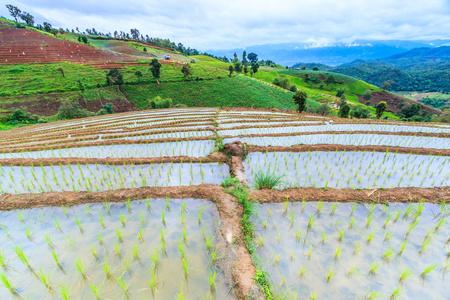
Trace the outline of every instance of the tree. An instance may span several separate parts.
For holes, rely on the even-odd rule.
[[[234,62],[234,69],[235,71],[240,73],[242,70],[242,64],[241,62],[237,60],[237,61]]]
[[[306,107],[307,93],[303,91],[298,91],[293,95],[293,99],[294,103],[298,105],[298,110],[300,113],[304,111],[305,111]]]
[[[142,72],[140,71],[136,71],[135,74],[138,78],[139,83],[142,76]]]
[[[230,65],[228,69],[229,71],[229,77],[231,77],[233,72],[234,72],[234,70],[233,65]]]
[[[259,63],[255,62],[252,62],[251,67],[251,69],[253,73],[257,73],[259,68]]]
[[[369,118],[370,116],[370,112],[368,108],[365,105],[359,104],[351,108],[350,114],[352,117],[361,119],[362,118]]]
[[[363,99],[368,100],[370,100],[372,98],[372,94],[370,90],[366,90],[363,94]]]
[[[338,117],[344,118],[348,118],[349,114],[349,113],[351,109],[350,105],[346,102],[346,100],[341,98],[341,100],[339,104],[340,106],[340,108],[338,112]]]
[[[336,83],[336,79],[334,75],[332,74],[331,74],[327,77],[326,82],[327,85],[334,83]]]
[[[108,103],[104,105],[100,108],[105,110],[107,114],[112,114],[114,113],[113,108],[111,103]]]
[[[383,113],[387,107],[387,103],[384,101],[379,102],[376,106],[376,115],[378,119],[380,119]]]
[[[86,44],[88,43],[88,40],[86,36],[84,34],[81,39],[82,39],[83,43]]]
[[[20,18],[29,26],[33,26],[34,24],[34,16],[33,16],[30,14],[26,12],[22,12],[24,13],[20,14]]]
[[[153,109],[166,108],[170,108],[172,105],[172,100],[173,99],[169,98],[164,99],[159,96],[156,96],[156,97],[150,100],[149,103],[150,107]]]
[[[123,84],[123,75],[119,72],[117,68],[116,67],[112,69],[107,73],[106,78],[108,85],[112,86],[113,85],[119,85]]]
[[[155,58],[150,62],[151,68],[149,70],[151,71],[153,76],[156,80],[159,85],[160,72],[161,64],[157,58]]]
[[[238,62],[237,53],[234,53],[233,55],[234,59],[233,57],[233,62],[234,64],[237,60]]]
[[[131,34],[133,38],[133,40],[139,40],[140,34],[139,30],[135,28],[134,29],[130,29]]]
[[[327,115],[331,114],[332,109],[330,105],[328,103],[324,103],[322,104],[318,107],[316,112],[319,114],[323,115]]]
[[[345,90],[346,89],[338,89],[336,93],[337,98],[338,97],[342,97],[343,94],[344,96]]]
[[[58,109],[58,114],[57,114],[59,119],[72,119],[86,117],[90,114],[85,110],[82,110],[77,100],[70,99],[66,98],[65,98],[61,100],[60,106]]]
[[[248,59],[252,64],[257,62],[258,60],[258,55],[252,52],[253,53],[249,53],[247,56]]]
[[[242,59],[242,64],[245,65],[247,64],[247,58],[245,57],[247,57],[245,49],[243,52]]]
[[[186,80],[189,76],[193,74],[193,71],[190,64],[184,64],[181,70],[181,71],[184,75]]]
[[[386,90],[390,87],[393,82],[394,81],[388,80],[386,81],[382,84],[380,88],[384,90]]]
[[[7,4],[6,7],[8,10],[11,16],[14,17],[15,21],[18,22],[18,17],[20,17],[21,11],[22,10],[18,9],[19,8],[10,4]]]
[[[43,22],[44,29],[45,31],[50,33],[52,29],[52,25],[51,24],[47,22]]]
[[[314,66],[313,71],[319,71],[319,68],[317,67],[315,67]]]

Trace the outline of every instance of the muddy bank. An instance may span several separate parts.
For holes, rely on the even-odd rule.
[[[266,189],[262,190],[251,191],[249,198],[260,203],[273,203],[289,201],[289,202],[308,201],[343,202],[364,202],[369,203],[374,202],[378,203],[393,202],[400,202],[404,203],[424,201],[433,203],[450,200],[450,187],[420,188],[403,188],[381,189],[340,189],[328,188],[327,190],[319,188],[307,187],[309,188],[300,188],[281,190],[270,190]]]
[[[288,147],[280,146],[259,146],[249,145],[247,148],[248,152],[287,152],[330,151],[363,152],[380,152],[399,153],[408,154],[429,155],[433,155],[450,156],[450,149],[437,149],[415,148],[404,147],[382,146],[374,146],[370,145],[364,146],[340,145],[330,144],[321,144],[319,145],[296,145]]]

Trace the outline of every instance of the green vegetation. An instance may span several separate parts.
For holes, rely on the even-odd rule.
[[[282,179],[285,175],[277,175],[273,173],[267,173],[262,170],[257,171],[254,176],[255,185],[255,189],[272,189],[278,186],[283,183]]]
[[[218,106],[229,107],[256,107],[289,109],[294,110],[295,106],[292,100],[292,93],[272,88],[248,77],[240,75],[232,78],[224,78],[216,80],[199,80],[191,81],[173,82],[157,85],[152,84],[134,85],[126,85],[122,87],[123,91],[134,105],[140,109],[149,109],[148,100],[158,96],[165,98],[171,98],[173,101],[173,105],[183,104],[189,107],[214,107]],[[309,105],[321,106],[320,104],[314,101],[308,100]]]

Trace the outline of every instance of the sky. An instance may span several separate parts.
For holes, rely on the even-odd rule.
[[[49,22],[56,28],[79,28],[82,32],[87,28],[93,28],[104,33],[118,31],[128,32],[132,28],[137,28],[142,34],[171,40],[201,51],[212,50],[242,48],[255,45],[285,43],[311,43],[318,46],[324,46],[339,42],[350,42],[357,39],[372,40],[387,40],[391,39],[416,40],[447,39],[450,31],[450,0],[444,0],[271,0],[227,0],[223,1],[199,0],[94,0],[37,0],[6,0],[5,4],[11,4],[33,15],[38,23]],[[0,8],[0,15],[11,18],[3,4]]]

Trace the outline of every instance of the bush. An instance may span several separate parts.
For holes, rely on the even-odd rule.
[[[316,113],[322,115],[330,115],[332,113],[332,109],[330,105],[328,103],[324,103],[317,108]]]
[[[254,182],[255,180],[255,189],[272,189],[277,186],[281,185],[283,183],[282,179],[285,175],[278,175],[271,173],[263,173],[265,172],[261,170],[257,172],[256,171]]]
[[[155,109],[166,108],[170,108],[172,105],[172,100],[173,99],[169,98],[164,99],[159,96],[156,96],[156,97],[150,100],[149,102],[150,108]]]
[[[278,75],[280,76],[275,77],[273,81],[273,84],[281,87],[285,89],[289,89],[292,85],[289,80],[290,79],[282,75]]]
[[[31,124],[38,123],[39,117],[35,115],[31,116],[31,114],[29,113],[24,112],[20,109],[15,109],[12,113],[8,115],[3,118],[4,119],[6,124],[14,125],[18,124],[23,123]]]
[[[222,181],[221,185],[224,187],[226,187],[235,186],[239,184],[241,182],[236,178],[228,177],[223,181]]]
[[[352,117],[361,119],[362,118],[368,118],[370,117],[370,113],[369,109],[365,106],[361,104],[359,104],[351,108],[350,114]]]
[[[88,110],[81,109],[79,103],[75,100],[65,98],[61,100],[61,102],[60,107],[59,107],[57,115],[59,119],[70,119],[81,118],[90,116],[94,115],[93,113],[86,111]]]

